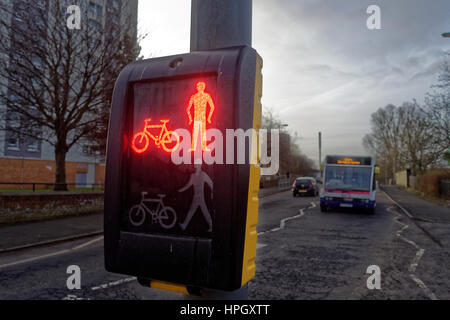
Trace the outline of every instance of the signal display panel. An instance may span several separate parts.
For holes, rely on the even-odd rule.
[[[372,158],[368,157],[354,157],[334,156],[327,156],[326,161],[327,164],[331,164],[350,165],[371,165]]]
[[[214,176],[213,166],[203,165],[199,168],[192,164],[175,165],[171,159],[171,152],[179,148],[184,139],[175,132],[179,128],[185,129],[192,133],[199,121],[193,121],[195,115],[200,119],[199,113],[205,112],[205,128],[215,127],[221,110],[216,107],[208,122],[211,106],[207,104],[205,110],[195,110],[196,105],[191,105],[190,112],[192,120],[189,119],[188,109],[191,97],[198,93],[197,84],[204,83],[203,93],[216,101],[216,77],[212,75],[160,81],[136,83],[132,85],[132,101],[128,115],[130,115],[127,139],[127,149],[124,162],[128,164],[124,169],[125,184],[124,195],[124,208],[122,218],[122,230],[137,233],[171,234],[208,237],[212,229],[214,217],[212,180]],[[193,177],[199,178],[193,183]]]

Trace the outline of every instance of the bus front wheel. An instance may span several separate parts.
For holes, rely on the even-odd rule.
[[[321,212],[327,212],[327,206],[326,206],[322,204],[320,206]]]

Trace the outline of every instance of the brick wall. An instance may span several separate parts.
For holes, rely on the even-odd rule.
[[[47,219],[60,216],[76,215],[102,212],[104,199],[103,192],[53,192],[51,193],[28,193],[24,194],[18,193],[8,193],[0,194],[0,224],[7,223],[29,221]]]
[[[55,180],[55,161],[24,159],[20,159],[0,158],[0,182],[32,182],[53,183]],[[66,162],[66,183],[76,183],[76,173],[88,172],[89,164],[84,162]],[[95,164],[95,181],[87,181],[87,183],[92,183],[92,182],[104,184],[105,174],[105,166],[100,164]],[[0,189],[19,189],[21,186],[5,185],[0,185]],[[45,186],[37,186],[37,188],[45,188]]]
[[[105,177],[106,166],[103,164],[96,164],[95,175],[95,183],[101,183],[104,187]],[[89,180],[88,182],[90,182]]]

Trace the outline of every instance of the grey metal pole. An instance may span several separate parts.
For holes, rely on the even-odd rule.
[[[318,135],[319,143],[319,167],[320,177],[322,177],[321,164],[321,149],[322,139],[322,135],[320,131]]]
[[[252,0],[192,0],[191,17],[190,51],[198,51],[215,49],[240,45],[246,45],[251,46],[252,38]],[[232,292],[224,292],[205,289],[200,297],[191,296],[185,297],[188,299],[210,299],[233,300],[248,300],[248,283],[242,288]]]
[[[252,38],[252,0],[192,0],[190,50],[195,51],[207,50],[240,45],[246,45],[251,46]]]

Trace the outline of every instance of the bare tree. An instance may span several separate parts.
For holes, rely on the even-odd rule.
[[[130,45],[132,50],[137,50],[137,42],[133,40],[127,44],[116,39],[123,38],[124,33],[135,28],[130,17],[116,23],[108,21],[104,24],[93,19],[86,19],[92,15],[88,8],[83,9],[81,29],[68,29],[65,0],[40,1],[44,6],[32,5],[26,1],[16,1],[14,7],[0,4],[0,15],[11,16],[11,21],[1,18],[2,41],[0,41],[0,53],[8,55],[9,59],[0,61],[0,80],[8,84],[6,92],[0,91],[0,98],[6,106],[2,113],[6,123],[5,129],[24,135],[46,141],[54,146],[56,164],[55,183],[55,190],[67,190],[66,182],[65,161],[67,153],[73,146],[97,130],[102,116],[101,110],[110,102],[109,97],[115,79],[110,76],[116,76],[123,67],[124,45]],[[12,116],[20,125],[10,125]]]
[[[286,173],[293,173],[305,175],[309,175],[315,172],[314,167],[314,162],[303,154],[299,145],[299,138],[297,134],[292,134],[284,128],[283,123],[275,112],[271,109],[265,109],[262,118],[262,127],[269,130],[274,129],[280,130],[280,144],[279,148],[280,156],[280,171]],[[270,136],[269,134],[268,148],[270,151]]]
[[[430,121],[428,116],[415,100],[412,102],[405,102],[399,107],[388,105],[384,109],[380,109],[372,115],[371,122],[371,133],[366,135],[363,139],[363,144],[366,149],[377,157],[377,161],[384,170],[388,170],[391,173],[385,178],[392,178],[395,183],[395,173],[406,168],[410,168],[413,175],[419,174],[439,162],[442,157],[442,148],[434,142],[434,130],[429,126]]]
[[[401,161],[404,165],[409,166],[413,175],[416,175],[422,173],[429,167],[437,162],[441,157],[441,149],[433,142],[433,133],[428,124],[427,116],[418,105],[416,101],[412,102],[405,102],[398,109],[399,117],[402,122],[401,142],[402,146]]]
[[[112,100],[115,81],[118,77],[120,72],[125,66],[134,61],[142,59],[143,57],[139,55],[140,47],[136,45],[136,39],[133,39],[126,33],[119,43],[121,54],[116,62],[119,67],[113,68],[106,71],[105,78],[113,80],[105,83],[104,96],[102,103],[98,110],[98,116],[99,120],[95,128],[88,133],[83,139],[85,146],[89,148],[89,151],[100,155],[100,157],[105,157],[110,111]],[[139,36],[139,41],[143,39],[145,35]]]
[[[400,166],[400,159],[402,120],[399,116],[397,109],[394,105],[390,104],[383,108],[381,108],[371,115],[371,133],[366,135],[363,139],[363,145],[373,154],[377,156],[377,158],[388,158],[390,163],[391,176],[395,181],[395,174]]]
[[[433,92],[427,94],[425,101],[425,105],[421,110],[427,115],[428,125],[432,131],[432,140],[438,150],[444,159],[446,151],[450,150],[450,66],[448,61],[445,61],[442,65],[437,84],[432,86]],[[450,57],[450,53],[446,54]]]

